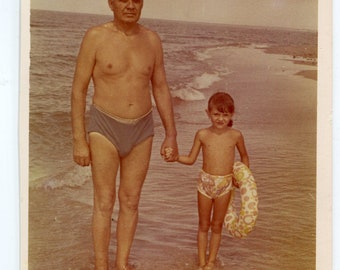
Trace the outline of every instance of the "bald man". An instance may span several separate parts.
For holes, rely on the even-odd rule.
[[[94,192],[93,225],[93,233],[96,270],[109,270],[109,264],[108,254],[111,232],[111,218],[116,197],[116,175],[120,169],[120,183],[118,189],[119,207],[119,213],[116,231],[117,242],[116,265],[118,270],[129,269],[128,260],[138,220],[138,207],[142,188],[148,169],[151,153],[153,137],[153,128],[152,107],[150,85],[165,131],[165,137],[160,152],[166,161],[175,161],[178,155],[176,138],[177,134],[175,126],[171,98],[165,75],[162,46],[158,35],[138,23],[143,5],[143,0],[107,0],[114,16],[114,20],[89,29],[83,39],[77,60],[72,89],[71,105],[72,109],[73,149],[74,159],[76,163],[82,166],[87,166],[91,164]],[[95,89],[91,106],[89,126],[85,127],[85,117],[86,97],[89,83],[92,78]],[[173,149],[167,156],[165,149]]]

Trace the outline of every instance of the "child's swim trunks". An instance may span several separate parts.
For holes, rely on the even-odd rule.
[[[202,170],[200,172],[200,176],[198,180],[197,188],[200,193],[205,196],[211,199],[214,199],[222,196],[226,194],[230,191],[232,190],[233,186],[233,174],[229,174],[224,176],[212,175],[208,174]]]
[[[95,105],[92,105],[90,111],[90,119],[88,129],[88,133],[95,132],[99,133],[106,137],[116,148],[118,152],[121,157],[127,156],[134,146],[141,142],[149,137],[154,135],[154,127],[153,123],[152,110],[140,117],[136,119],[128,119],[120,118],[116,116],[109,114],[105,112],[99,107]]]

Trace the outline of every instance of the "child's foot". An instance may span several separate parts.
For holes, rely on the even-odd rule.
[[[197,270],[204,270],[204,266],[198,266]]]
[[[209,264],[208,262],[204,268],[204,270],[213,270],[214,268],[214,263],[213,262],[209,262]]]

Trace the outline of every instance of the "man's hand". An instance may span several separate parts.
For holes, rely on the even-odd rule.
[[[173,137],[167,136],[164,141],[161,148],[161,155],[165,161],[169,162],[173,162],[177,160],[178,158],[178,148],[177,144],[176,137]]]
[[[89,147],[87,142],[85,141],[82,141],[78,142],[74,142],[73,153],[73,158],[76,163],[81,166],[89,166],[91,162],[90,153]]]

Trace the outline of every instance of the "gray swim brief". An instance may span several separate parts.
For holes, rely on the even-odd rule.
[[[125,119],[114,116],[105,112],[99,107],[95,105],[92,105],[90,111],[90,119],[88,127],[88,133],[95,132],[99,133],[106,137],[116,148],[121,158],[128,155],[134,146],[135,146],[149,137],[154,135],[154,126],[153,121],[152,110],[138,119]]]

